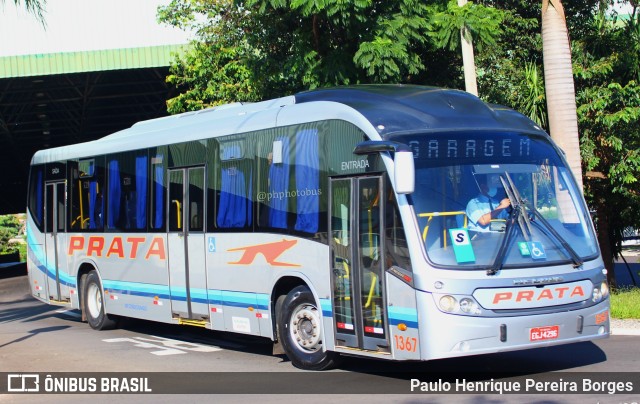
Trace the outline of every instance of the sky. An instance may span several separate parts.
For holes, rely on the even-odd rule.
[[[156,11],[158,6],[168,4],[170,0],[46,0],[45,27],[32,15],[28,13],[21,7],[16,8],[13,0],[0,0],[0,57],[9,56],[110,49],[187,43],[189,39],[189,34],[156,22]]]
[[[0,57],[9,56],[122,48],[186,43],[191,36],[185,32],[157,23],[156,12],[158,6],[168,4],[171,0],[46,0],[46,28],[32,15],[28,13],[21,7],[16,8],[14,0],[0,0]],[[629,12],[621,8],[620,12]]]

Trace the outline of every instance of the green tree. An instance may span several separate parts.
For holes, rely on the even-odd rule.
[[[495,44],[486,46],[485,50],[476,55],[476,63],[478,74],[479,95],[486,101],[506,105],[530,115],[531,106],[538,108],[538,112],[532,116],[546,116],[546,102],[544,91],[541,27],[541,2],[534,2],[527,0],[478,0],[478,4],[502,10],[504,16],[501,26],[503,33]],[[593,10],[600,0],[564,0],[567,27],[573,40],[581,38],[592,28]],[[544,122],[536,121],[543,124],[543,128],[548,129]]]
[[[467,91],[477,95],[476,72],[472,43],[475,41],[477,47],[480,52],[485,45],[495,45],[497,39],[502,33],[501,25],[505,14],[497,9],[468,2],[464,0],[452,0],[447,5],[446,10],[436,13],[431,21],[430,33],[437,47],[446,48],[452,51],[461,48],[464,69],[465,85]]]
[[[625,227],[640,228],[640,194],[638,183],[640,176],[640,86],[638,81],[638,69],[640,58],[637,29],[640,23],[640,18],[637,7],[633,8],[632,14],[623,22],[608,13],[607,2],[603,2],[590,29],[581,41],[574,44],[574,69],[576,80],[579,122],[581,135],[581,152],[586,173],[585,196],[595,213],[599,241],[610,277],[613,283],[613,258],[619,255],[622,249],[622,233]]]
[[[233,0],[201,0],[189,1],[175,0],[165,7],[159,7],[158,21],[186,30],[193,30],[197,37],[186,51],[177,55],[172,65],[167,81],[180,89],[180,94],[167,102],[169,114],[201,109],[234,101],[255,101],[259,99],[259,82],[254,77],[247,63],[251,59],[253,50],[242,35],[251,28],[244,17],[244,8],[234,5]]]
[[[181,89],[181,94],[169,102],[169,109],[172,113],[235,101],[265,99],[323,86],[389,82],[420,83],[458,87],[461,70],[451,69],[447,62],[451,59],[451,51],[435,47],[428,31],[430,18],[447,4],[441,1],[419,2],[412,0],[391,1],[379,0],[327,0],[322,2],[308,0],[173,0],[169,5],[159,9],[159,20],[167,24],[193,30],[196,34],[196,40],[188,51],[177,59],[171,69],[169,80]]]
[[[12,252],[17,250],[17,246],[9,244],[9,240],[10,240],[18,236],[23,225],[15,215],[0,215],[0,253],[7,253]]]
[[[160,21],[192,30],[198,35],[193,47],[173,64],[171,79],[183,92],[168,104],[172,113],[235,101],[251,101],[275,97],[315,87],[345,84],[395,82],[428,84],[457,88],[463,87],[463,65],[458,48],[460,21],[454,14],[461,11],[454,1],[438,0],[425,1],[341,0],[176,0],[160,11]],[[573,67],[583,172],[588,172],[584,186],[587,201],[596,214],[599,241],[607,267],[611,268],[613,255],[620,251],[622,230],[628,226],[640,227],[638,187],[638,142],[637,99],[640,70],[640,33],[636,9],[628,20],[613,20],[605,12],[614,0],[563,0],[567,29],[571,39]],[[542,3],[525,0],[479,0],[466,6],[500,10],[502,35],[495,35],[490,28],[487,36],[495,41],[472,38],[483,49],[475,54],[480,94],[486,101],[507,105],[528,114],[541,125],[545,125],[545,97],[542,74]],[[464,25],[476,17],[472,15],[462,19]]]
[[[547,128],[547,116],[545,90],[543,80],[536,64],[532,62],[525,65],[524,78],[520,84],[520,93],[519,102],[522,107],[521,111],[541,127]]]

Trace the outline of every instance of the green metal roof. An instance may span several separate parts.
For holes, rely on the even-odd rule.
[[[185,45],[164,45],[160,46],[92,51],[42,54],[0,57],[0,78],[26,77],[59,74],[113,70],[131,69],[169,66],[172,59],[172,54],[180,51]]]

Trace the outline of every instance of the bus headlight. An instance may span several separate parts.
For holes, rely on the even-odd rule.
[[[482,311],[478,303],[470,296],[464,296],[440,295],[437,301],[439,309],[446,313],[468,315],[481,315]]]
[[[457,301],[454,297],[449,295],[445,295],[440,298],[439,303],[440,309],[445,312],[449,312],[450,313],[456,311],[457,305]]]
[[[602,282],[600,286],[600,290],[602,295],[602,298],[605,299],[609,296],[609,292],[610,292],[608,284],[606,280]]]
[[[601,283],[598,287],[594,287],[592,297],[592,302],[597,303],[605,299],[609,296],[609,292],[610,292],[608,284],[606,280],[605,280],[601,282]]]
[[[461,299],[459,304],[460,306],[460,310],[465,313],[468,314],[480,314],[480,310],[477,303],[472,299],[470,298],[465,298]]]

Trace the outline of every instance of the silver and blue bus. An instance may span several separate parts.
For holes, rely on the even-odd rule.
[[[334,366],[343,355],[402,361],[420,361],[534,348],[603,338],[609,336],[609,292],[605,270],[587,207],[562,153],[546,133],[528,118],[510,109],[485,103],[466,92],[421,86],[389,85],[322,89],[257,103],[238,103],[141,122],[99,140],[39,151],[32,157],[28,194],[28,275],[33,296],[43,302],[78,310],[94,330],[116,327],[119,318],[128,317],[263,337],[274,341],[274,353],[285,353],[295,367],[320,371]],[[499,213],[490,213],[481,229],[476,223],[469,202],[483,194],[488,181],[492,197],[504,204]]]

